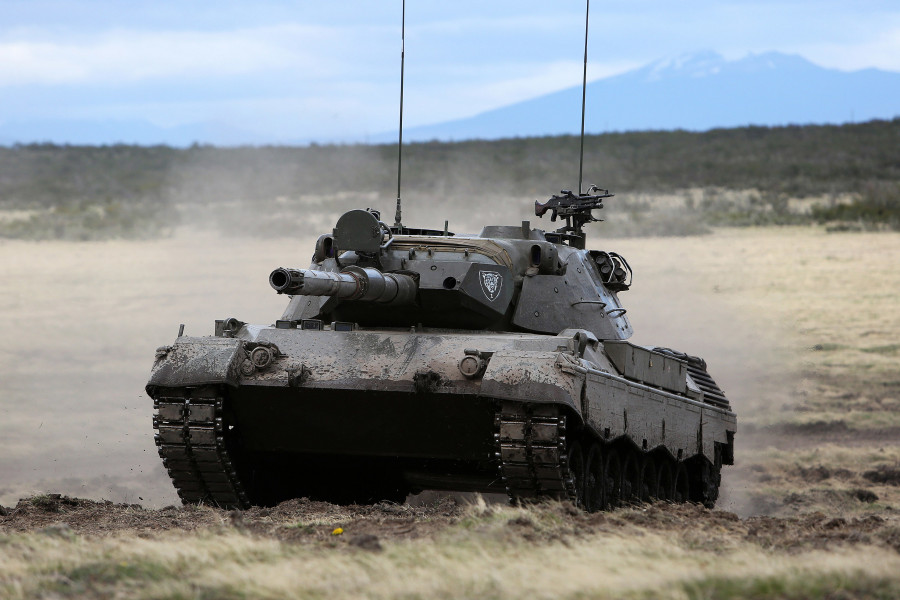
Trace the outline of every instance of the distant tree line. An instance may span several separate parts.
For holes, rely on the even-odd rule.
[[[76,146],[45,144],[25,144],[0,148],[0,210],[52,210],[54,217],[41,217],[31,222],[0,223],[0,235],[50,237],[80,218],[85,232],[110,227],[113,235],[129,236],[140,230],[156,233],[171,217],[173,205],[248,202],[284,197],[325,195],[346,191],[368,193],[390,199],[396,195],[396,145],[314,145],[306,147],[273,146],[224,148],[201,145],[186,148],[129,146]],[[799,220],[873,222],[900,229],[900,118],[839,126],[748,127],[701,132],[671,131],[616,133],[587,136],[585,143],[585,184],[596,184],[620,194],[673,193],[689,189],[756,190],[770,222],[795,222]],[[543,197],[562,188],[577,188],[579,142],[575,135],[486,141],[412,143],[403,148],[403,192],[471,200],[499,194]],[[740,213],[749,210],[711,201],[694,207],[710,224],[751,224],[759,220]],[[851,194],[854,202],[819,205],[808,215],[791,214],[785,198],[834,197]]]

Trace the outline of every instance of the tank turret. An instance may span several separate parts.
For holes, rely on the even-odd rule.
[[[332,234],[319,238],[310,269],[275,269],[269,279],[274,290],[294,296],[280,320],[295,322],[310,320],[354,322],[364,326],[422,326],[554,334],[571,327],[589,330],[599,339],[627,339],[633,331],[617,294],[631,287],[631,269],[626,260],[616,253],[584,250],[582,224],[594,220],[589,214],[607,194],[572,198],[581,204],[569,207],[569,198],[554,196],[540,209],[562,215],[570,221],[564,231],[545,232],[524,222],[519,226],[488,226],[478,235],[460,235],[434,230],[411,230],[399,235],[380,220],[377,211],[352,210],[339,218]]]

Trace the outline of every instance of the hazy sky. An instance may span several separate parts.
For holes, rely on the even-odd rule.
[[[168,127],[209,120],[286,139],[310,138],[333,139],[394,129],[397,120],[401,1],[215,1],[4,0],[0,28],[0,122],[71,118],[141,120]],[[508,0],[443,2],[407,0],[405,123],[413,126],[465,116],[580,83],[584,21],[583,0]],[[872,67],[900,72],[900,2],[875,0],[770,2],[764,1],[673,2],[660,0],[594,1],[591,7],[590,78],[618,73],[654,60],[711,48],[729,58],[770,50],[799,54],[822,66],[850,70]]]

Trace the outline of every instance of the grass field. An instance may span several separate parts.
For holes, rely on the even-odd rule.
[[[180,230],[162,241],[50,242],[0,241],[0,333],[7,342],[0,351],[0,504],[10,507],[0,519],[0,597],[257,598],[353,597],[724,598],[892,598],[900,596],[900,315],[898,308],[900,237],[897,233],[830,233],[816,227],[719,229],[705,236],[604,239],[602,225],[594,225],[589,245],[623,253],[635,269],[635,285],[623,297],[640,343],[668,346],[704,356],[739,414],[736,467],[726,468],[719,510],[658,505],[589,516],[555,504],[522,509],[470,500],[469,504],[429,496],[412,506],[340,507],[295,501],[274,509],[254,509],[238,515],[209,508],[165,508],[176,500],[152,444],[151,403],[142,390],[155,348],[172,341],[181,322],[191,334],[211,334],[214,319],[234,316],[249,322],[272,323],[284,305],[267,286],[266,277],[275,266],[306,266],[312,238],[232,239]],[[60,493],[94,500],[60,500],[45,493]]]
[[[122,522],[111,533],[91,531],[75,518],[71,527],[42,527],[31,533],[1,533],[0,589],[6,598],[40,597],[221,598],[489,598],[512,597],[557,598],[892,598],[900,591],[897,526],[875,516],[848,520],[818,515],[792,519],[755,518],[741,521],[729,513],[690,506],[657,506],[591,515],[555,503],[526,509],[473,504],[461,507],[446,501],[423,510],[388,506],[360,509],[344,509],[292,501],[269,511],[255,509],[244,512],[239,521],[211,508],[172,509],[152,515],[126,515],[127,508],[71,506],[62,513],[70,518],[113,513]],[[23,513],[49,509],[21,506]],[[344,533],[333,535],[338,525]]]

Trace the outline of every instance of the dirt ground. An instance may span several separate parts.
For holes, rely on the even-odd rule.
[[[792,517],[755,516],[743,519],[727,511],[660,503],[589,515],[565,503],[549,503],[523,508],[487,505],[477,500],[463,504],[446,495],[422,506],[388,504],[342,507],[297,498],[272,508],[255,508],[241,512],[197,506],[154,508],[45,495],[22,500],[0,520],[0,594],[11,599],[28,598],[481,598],[527,597],[540,598],[895,598],[900,591],[900,519],[889,511],[842,517],[815,511]]]
[[[286,501],[273,508],[255,507],[245,511],[228,511],[202,506],[171,506],[160,509],[146,509],[140,506],[74,498],[53,494],[24,499],[0,518],[0,532],[38,532],[48,535],[102,536],[107,535],[158,537],[172,531],[180,533],[218,532],[229,529],[286,542],[332,546],[336,543],[376,547],[386,540],[433,539],[472,516],[475,503],[460,501],[449,495],[444,495],[425,505],[416,506],[382,503],[371,506],[341,506],[304,499]],[[900,553],[900,515],[881,516],[874,514],[845,518],[814,512],[795,517],[773,517],[759,516],[742,519],[728,511],[706,509],[698,505],[679,505],[663,503],[625,508],[613,512],[589,514],[563,503],[549,503],[529,510],[551,516],[556,520],[556,527],[539,529],[531,526],[531,520],[522,518],[509,520],[510,534],[534,541],[558,539],[612,529],[629,532],[647,529],[684,535],[700,529],[712,537],[741,539],[765,547],[775,547],[794,551],[860,545],[874,545]],[[333,534],[338,527],[349,533]]]

